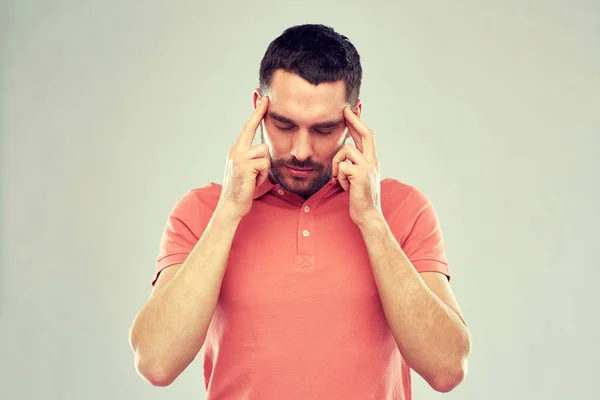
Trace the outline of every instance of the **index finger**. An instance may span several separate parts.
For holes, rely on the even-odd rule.
[[[350,123],[349,130],[352,136],[352,129],[360,136],[360,140],[363,154],[370,159],[374,159],[375,153],[374,134],[366,124],[356,115],[351,111],[349,107],[346,107],[344,115],[346,120]]]
[[[268,107],[269,99],[267,95],[264,95],[259,101],[258,105],[251,116],[247,121],[244,126],[240,135],[234,147],[240,150],[240,151],[244,151],[250,148],[254,139],[257,129],[265,115],[266,111]]]

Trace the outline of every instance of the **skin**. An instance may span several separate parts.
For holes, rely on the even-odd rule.
[[[253,103],[255,110],[262,95],[269,95],[269,109],[260,126],[261,142],[268,144],[271,161],[270,179],[279,184],[286,190],[297,194],[306,199],[323,187],[332,178],[332,159],[342,148],[349,135],[344,116],[344,108],[349,105],[346,100],[346,89],[343,81],[324,83],[314,86],[297,75],[280,70],[273,73],[271,86],[268,93],[262,94],[259,88],[253,93]],[[300,178],[290,175],[286,166],[301,168],[314,168],[309,177]],[[356,116],[360,116],[362,109],[362,102],[358,100],[352,107]],[[319,126],[318,123],[337,122],[335,126]]]

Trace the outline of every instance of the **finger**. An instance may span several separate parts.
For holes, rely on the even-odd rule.
[[[357,149],[362,153],[364,149],[363,150],[362,138],[351,125],[347,125],[349,135],[351,136]]]
[[[362,136],[358,133],[354,127],[347,121],[347,117],[345,115],[346,112],[344,110],[344,115],[347,129],[357,148],[360,152],[363,152]],[[348,108],[349,111],[349,107],[345,107]]]
[[[349,131],[360,137],[362,152],[369,161],[374,161],[376,156],[375,151],[374,134],[363,121],[358,118],[350,109],[349,107],[345,107],[344,111],[345,121],[346,119]]]
[[[338,168],[339,174],[338,179],[340,183],[344,190],[348,191],[350,187],[352,178],[357,176],[359,172],[358,166],[352,164],[347,160],[340,163]]]
[[[353,164],[357,165],[361,165],[366,163],[367,162],[366,158],[363,153],[360,152],[358,148],[350,144],[345,144],[344,147],[346,158],[350,160]]]
[[[345,161],[341,162],[339,167],[338,169],[338,173],[337,178],[340,184],[345,191],[348,191],[350,187],[350,184],[348,176],[345,172],[344,173],[345,169],[342,165],[350,165],[346,162]]]
[[[345,144],[332,159],[332,175],[337,177],[338,167],[339,163],[345,161],[343,160],[348,160],[357,165],[362,165],[367,161],[363,154],[356,147],[349,144]]]
[[[270,158],[261,158],[259,159],[250,160],[250,164],[257,176],[256,181],[256,186],[259,186],[267,180],[270,169]]]
[[[332,175],[333,177],[337,177],[339,173],[338,170],[338,164],[346,159],[346,150],[344,145],[334,156],[332,159]]]
[[[267,157],[269,154],[269,148],[265,143],[261,143],[261,144],[254,146],[247,150],[241,153],[234,153],[234,156],[245,160],[261,158]]]
[[[263,119],[266,112],[268,108],[269,98],[265,95],[260,99],[258,104],[251,117],[247,121],[244,126],[240,135],[234,146],[237,152],[244,151],[250,148],[254,139],[258,127]]]

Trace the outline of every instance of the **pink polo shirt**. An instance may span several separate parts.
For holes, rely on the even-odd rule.
[[[349,216],[349,197],[334,177],[330,182],[307,200],[282,189],[268,180],[256,190],[251,211],[240,223],[235,235],[217,306],[201,351],[207,400],[292,400],[325,399],[391,400],[412,399],[410,368],[401,356],[383,311],[363,237]],[[435,210],[426,196],[415,188],[389,178],[381,181],[382,211],[397,241],[418,272],[435,271],[450,276],[442,236]],[[210,183],[205,187],[188,191],[171,211],[161,242],[153,284],[164,267],[184,262],[206,227],[220,197],[221,185]]]

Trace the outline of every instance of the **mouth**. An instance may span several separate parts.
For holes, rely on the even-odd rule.
[[[312,168],[301,168],[303,169],[286,166],[286,168],[289,174],[296,177],[307,177],[310,173],[314,171],[314,169]]]
[[[287,168],[292,169],[298,171],[311,171],[315,168],[299,168],[295,167],[287,166]]]

